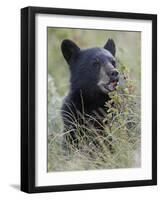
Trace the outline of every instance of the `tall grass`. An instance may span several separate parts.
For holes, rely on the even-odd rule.
[[[135,93],[136,88],[134,81],[128,80],[126,71],[125,67],[120,66],[120,70],[122,70],[122,77],[126,76],[126,80],[121,79],[125,81],[118,86],[116,91],[110,93],[111,100],[105,104],[107,110],[104,114],[103,125],[104,130],[104,134],[99,134],[95,128],[88,126],[86,121],[86,126],[79,124],[79,122],[75,121],[74,124],[76,128],[77,138],[79,142],[79,148],[75,148],[75,144],[68,143],[70,150],[70,154],[62,148],[62,144],[63,140],[65,134],[68,134],[68,131],[63,133],[63,127],[61,119],[59,109],[60,103],[60,97],[54,95],[55,102],[49,106],[49,110],[55,111],[55,115],[51,115],[54,119],[49,117],[49,120],[59,124],[54,124],[55,130],[56,131],[52,132],[53,128],[53,124],[49,122],[49,130],[51,133],[48,137],[48,170],[51,171],[79,170],[100,169],[117,168],[121,168],[140,167],[140,145],[141,141],[140,128],[140,96]],[[97,144],[98,145],[93,145],[93,137]],[[53,89],[51,91],[55,91],[54,84],[52,84]],[[56,108],[56,104],[59,106]]]

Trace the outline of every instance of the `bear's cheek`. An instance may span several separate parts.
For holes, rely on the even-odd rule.
[[[108,84],[110,80],[110,78],[105,71],[105,69],[103,68],[101,68],[99,74],[99,79],[98,83],[101,84]]]

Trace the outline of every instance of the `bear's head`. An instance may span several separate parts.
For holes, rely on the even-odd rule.
[[[99,48],[95,47],[95,48],[82,49],[77,46],[73,41],[69,40],[63,40],[61,47],[62,53],[70,68],[71,76],[71,88],[74,90],[85,90],[87,91],[107,93],[111,91],[115,90],[119,80],[119,74],[116,68],[116,59],[115,57],[116,49],[114,41],[112,39],[108,39],[108,40],[103,48]]]

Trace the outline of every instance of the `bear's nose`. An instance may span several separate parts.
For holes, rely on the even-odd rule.
[[[110,73],[110,78],[114,80],[118,80],[119,78],[119,72],[116,70],[112,70]]]

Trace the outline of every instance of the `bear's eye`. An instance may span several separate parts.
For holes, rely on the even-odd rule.
[[[99,58],[95,58],[93,62],[94,67],[95,66],[99,66],[100,65],[100,61]]]
[[[111,60],[111,64],[115,67],[116,67],[116,61],[115,60]]]

